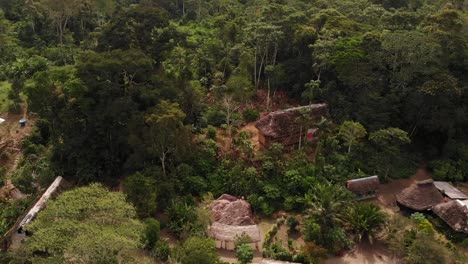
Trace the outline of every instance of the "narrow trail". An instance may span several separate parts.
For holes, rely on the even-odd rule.
[[[31,133],[36,119],[32,116],[28,115],[27,104],[23,103],[21,113],[0,113],[1,118],[5,119],[4,123],[0,124],[0,167],[5,168],[6,170],[6,178],[5,185],[0,188],[0,200],[5,199],[10,199],[17,200],[26,197],[22,192],[13,185],[10,178],[12,173],[16,170],[23,154],[21,151],[21,141]],[[23,128],[20,127],[19,122],[22,119],[26,119],[28,124]]]

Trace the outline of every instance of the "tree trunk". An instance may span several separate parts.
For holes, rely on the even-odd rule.
[[[166,169],[165,165],[166,155],[167,154],[166,151],[163,151],[161,157],[160,157],[162,169],[163,171],[163,176],[166,177]]]
[[[301,124],[300,128],[299,143],[299,152],[301,150],[302,144],[302,130],[303,128]]]
[[[257,47],[255,47],[254,60],[254,80],[256,90],[258,88],[257,85]]]
[[[266,105],[267,111],[269,111],[270,99],[270,77],[268,77],[267,82],[268,86],[267,97]]]
[[[265,50],[265,54],[262,55],[262,58],[261,63],[259,69],[257,73],[258,77],[257,78],[257,85],[256,85],[258,89],[258,83],[259,85],[261,75],[261,71],[263,67],[264,60],[265,60],[267,50],[266,52]]]

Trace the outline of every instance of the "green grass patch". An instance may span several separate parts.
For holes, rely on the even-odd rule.
[[[9,82],[3,81],[5,82],[0,82],[0,113],[3,113],[8,112],[9,102],[10,104],[8,97],[8,92],[9,92],[11,88],[11,84]]]

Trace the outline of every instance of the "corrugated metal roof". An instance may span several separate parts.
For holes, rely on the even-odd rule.
[[[459,190],[449,183],[447,182],[439,181],[435,181],[434,184],[438,190],[445,194],[448,197],[452,199],[459,199],[463,200],[468,199],[468,196]]]

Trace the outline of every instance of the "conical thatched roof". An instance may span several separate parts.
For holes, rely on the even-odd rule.
[[[433,180],[423,180],[425,181],[420,181],[403,190],[401,193],[396,196],[398,203],[404,206],[414,210],[421,211],[425,210],[430,209],[434,206],[442,202],[444,198],[443,196],[434,185]]]
[[[257,121],[255,125],[258,130],[264,135],[275,139],[293,135],[299,133],[300,126],[298,124],[296,120],[301,114],[302,111],[309,111],[312,118],[319,120],[322,116],[326,116],[328,113],[328,108],[327,104],[312,104],[310,105],[298,107],[272,112]]]
[[[433,212],[436,214],[443,220],[453,229],[458,232],[462,232],[468,235],[468,206],[463,202],[459,200],[453,200],[448,202],[439,204],[433,207]]]

